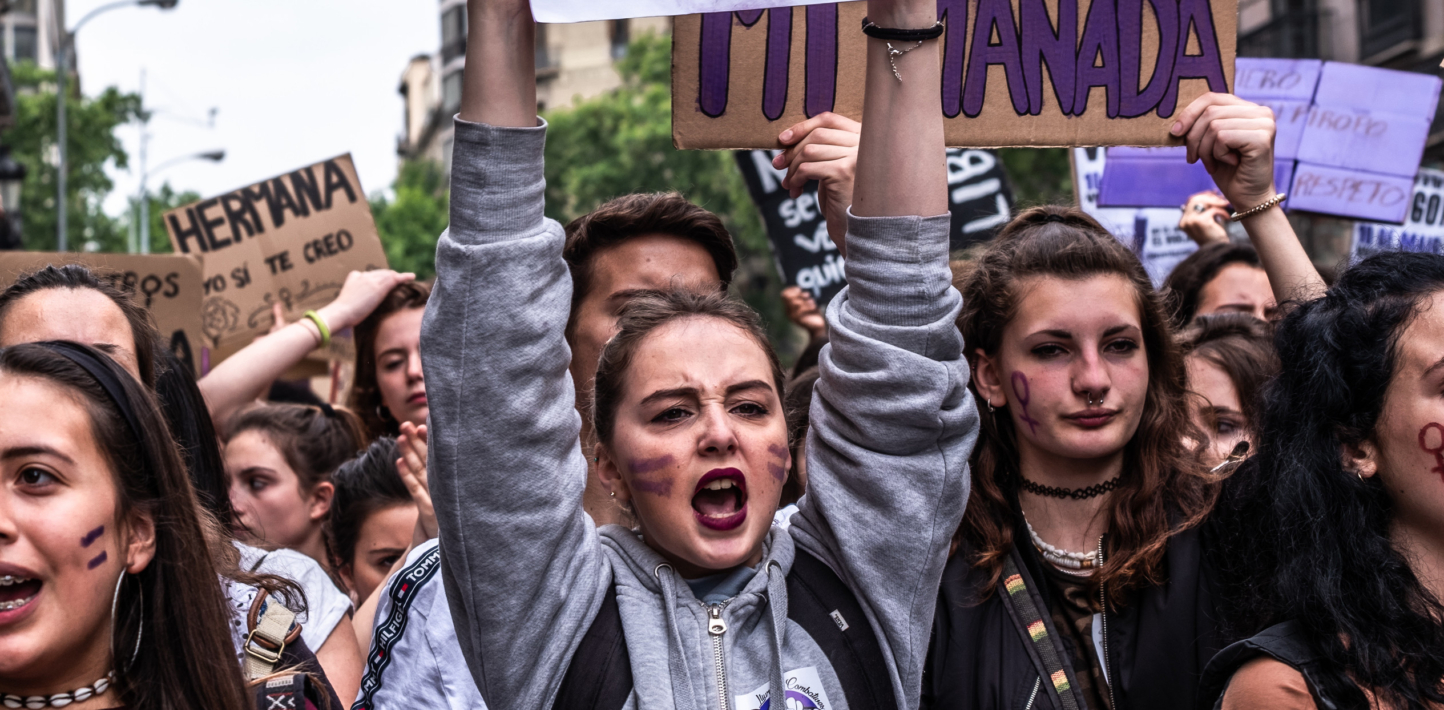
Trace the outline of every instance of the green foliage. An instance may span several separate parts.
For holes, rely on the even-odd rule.
[[[202,195],[194,191],[177,192],[168,182],[149,194],[150,248],[149,253],[156,254],[172,253],[173,249],[164,222],[164,214],[173,209],[199,201]],[[128,230],[140,217],[137,200],[133,197],[128,202],[128,212],[125,221]],[[118,251],[124,251],[123,245]]]
[[[371,198],[371,209],[391,268],[403,272],[415,272],[420,280],[434,277],[434,259],[437,240],[449,223],[449,202],[442,167],[433,162],[416,160],[405,162],[393,185],[394,200],[380,194]]]
[[[798,335],[785,317],[780,298],[781,285],[762,223],[730,152],[682,151],[672,146],[670,78],[671,64],[671,38],[648,33],[630,43],[627,55],[616,66],[624,81],[621,87],[577,104],[548,111],[545,116],[549,123],[546,151],[547,215],[564,223],[589,211],[609,199],[630,193],[676,191],[719,216],[733,235],[742,262],[734,280],[736,292],[763,315],[779,353],[788,361],[798,350]]]
[[[1072,177],[1068,148],[1035,149],[1031,148],[1008,148],[1000,151],[1019,208],[1047,204],[1074,205]]]
[[[128,156],[114,132],[117,127],[138,118],[141,110],[141,98],[110,87],[94,98],[71,94],[67,100],[67,140],[69,168],[67,178],[67,247],[76,251],[88,245],[103,251],[124,251],[128,240],[124,223],[103,213],[101,204],[114,185],[105,172],[108,164],[122,170],[128,166]],[[24,248],[31,250],[54,250],[56,246],[56,212],[57,150],[55,74],[28,61],[10,66],[18,105],[15,125],[6,132],[5,142],[12,147],[13,158],[27,167],[21,200]]]

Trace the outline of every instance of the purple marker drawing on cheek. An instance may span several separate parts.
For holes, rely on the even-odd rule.
[[[1016,371],[1011,376],[1012,388],[1016,399],[1021,408],[1020,419],[1028,424],[1031,433],[1036,434],[1036,427],[1039,422],[1030,416],[1029,412],[1030,392],[1029,381],[1023,373]]]
[[[768,447],[769,452],[777,459],[768,463],[768,471],[780,482],[786,480],[787,470],[785,466],[789,452],[786,447],[777,444],[773,444]]]
[[[107,554],[105,551],[101,551],[99,555],[92,559],[87,564],[87,569],[93,570],[103,564],[107,559]]]
[[[80,542],[81,542],[82,547],[88,547],[104,533],[105,527],[102,525],[92,530],[82,537]]]
[[[641,476],[663,470],[673,465],[674,459],[670,454],[654,458],[631,461],[629,468],[633,476],[630,486],[639,491],[665,497],[670,495],[674,482],[669,478],[663,478],[652,480],[641,478]]]

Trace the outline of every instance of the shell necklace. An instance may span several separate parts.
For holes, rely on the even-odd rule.
[[[115,679],[113,670],[90,685],[71,691],[48,695],[22,696],[11,694],[0,694],[0,702],[4,707],[13,709],[24,708],[36,710],[47,707],[61,708],[71,704],[83,702],[106,692]]]
[[[1024,515],[1024,521],[1034,546],[1046,560],[1055,566],[1073,574],[1084,575],[1090,575],[1096,566],[1097,556],[1097,551],[1083,552],[1076,552],[1055,547],[1042,539],[1036,532]]]

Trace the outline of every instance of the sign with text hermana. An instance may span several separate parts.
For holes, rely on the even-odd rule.
[[[336,296],[350,271],[386,268],[387,262],[369,207],[349,154],[339,156],[165,213],[164,219],[175,252],[200,256],[204,272],[203,330],[210,348],[240,345],[272,326],[271,306],[279,301],[295,320],[304,310],[322,307]]]
[[[1176,144],[1167,131],[1182,108],[1206,91],[1228,92],[1232,85],[1236,39],[1237,0],[938,0],[938,16],[947,32],[931,45],[942,61],[940,95],[948,145],[961,147],[1142,145]],[[793,123],[829,110],[861,120],[867,41],[860,29],[866,3],[851,2],[691,15],[676,19],[673,48],[673,142],[680,148],[778,148],[776,136]]]

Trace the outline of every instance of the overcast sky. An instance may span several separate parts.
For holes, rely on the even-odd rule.
[[[351,152],[368,195],[388,188],[396,172],[395,144],[402,127],[402,103],[396,87],[408,59],[419,53],[434,53],[440,44],[438,0],[181,0],[175,9],[123,8],[98,15],[77,33],[78,70],[83,91],[92,97],[112,84],[125,91],[139,91],[141,69],[146,69],[146,103],[158,113],[150,123],[150,164],[153,168],[174,157],[220,148],[228,153],[223,163],[185,162],[150,176],[152,191],[167,180],[178,190],[193,189],[209,197],[334,155]],[[107,212],[120,215],[139,184],[136,156],[140,131],[134,123],[117,129],[132,160],[130,171],[112,171],[117,190],[106,203]],[[67,10],[71,24],[107,0],[69,0]],[[210,107],[218,108],[214,129],[203,126]]]

